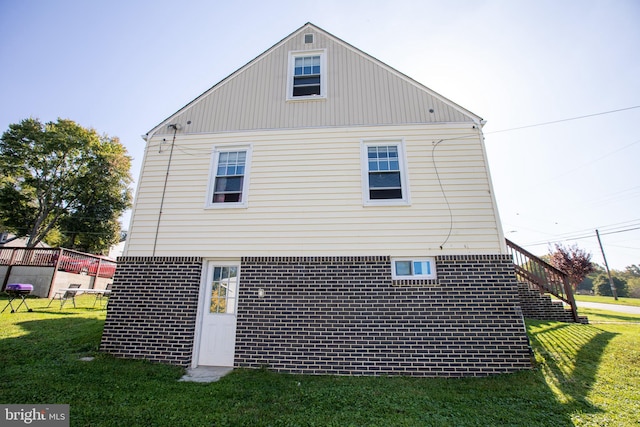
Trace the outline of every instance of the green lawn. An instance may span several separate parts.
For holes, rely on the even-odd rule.
[[[30,299],[33,313],[2,313],[0,319],[0,403],[48,404],[70,403],[71,426],[448,426],[638,426],[640,414],[640,317],[585,309],[580,312],[590,316],[591,325],[533,321],[527,322],[535,359],[535,369],[512,374],[482,378],[450,379],[436,378],[308,376],[279,374],[264,370],[236,370],[216,383],[206,384],[177,382],[183,372],[180,368],[139,361],[114,359],[97,351],[106,311],[86,308],[45,309],[46,300]],[[80,307],[90,307],[93,299],[79,297]],[[95,356],[94,361],[80,361],[83,356]],[[0,299],[3,308],[7,299]]]

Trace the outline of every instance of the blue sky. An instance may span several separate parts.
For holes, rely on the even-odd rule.
[[[285,1],[136,1],[0,0],[0,131],[28,116],[51,122],[61,116],[120,139],[134,159],[133,177],[137,180],[144,149],[142,135],[197,96],[307,22],[311,22],[404,73],[487,120],[484,130],[489,163],[506,237],[537,254],[545,254],[552,243],[577,244],[593,254],[593,261],[603,264],[594,231],[599,228],[610,266],[620,269],[640,261],[640,127],[640,4],[637,0],[553,0],[351,1],[347,0],[315,2]],[[546,123],[584,116],[590,117],[542,125]]]

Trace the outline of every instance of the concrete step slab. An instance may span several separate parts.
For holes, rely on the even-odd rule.
[[[178,381],[195,382],[199,382],[204,383],[215,382],[232,371],[234,369],[230,367],[197,366],[199,367],[187,369],[187,373]]]

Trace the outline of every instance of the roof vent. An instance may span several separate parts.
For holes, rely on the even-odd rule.
[[[304,43],[306,44],[310,44],[314,42],[314,35],[312,34],[305,34],[304,39]]]

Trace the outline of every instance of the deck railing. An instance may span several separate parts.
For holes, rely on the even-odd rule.
[[[0,248],[0,265],[15,266],[23,266],[56,267],[57,270],[100,277],[112,278],[115,272],[117,266],[117,262],[98,256],[62,248],[55,249],[43,248]]]
[[[574,321],[579,322],[576,303],[574,297],[572,288],[567,274],[527,251],[505,238],[508,252],[513,258],[517,279],[520,281],[528,284],[530,288],[539,290],[542,293],[549,293],[569,305],[571,309]]]

